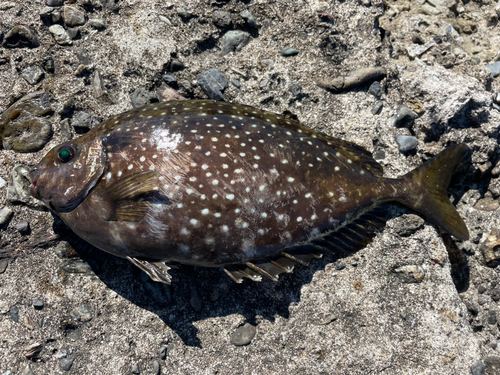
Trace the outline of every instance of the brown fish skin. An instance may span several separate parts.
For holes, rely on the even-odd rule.
[[[444,151],[441,155],[399,179],[382,178],[381,168],[367,151],[351,143],[333,138],[305,127],[297,121],[247,106],[206,100],[155,103],[111,118],[81,137],[56,147],[48,153],[31,173],[33,196],[44,201],[78,235],[98,248],[118,256],[157,261],[171,261],[209,267],[246,263],[278,255],[288,247],[321,238],[353,222],[363,214],[388,201],[400,202],[419,212],[458,238],[468,238],[467,228],[445,194],[453,171],[467,153],[467,145],[458,145]]]

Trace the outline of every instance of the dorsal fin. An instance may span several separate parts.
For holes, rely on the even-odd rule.
[[[369,212],[363,214],[354,221],[331,232],[325,232],[322,237],[313,240],[309,243],[294,245],[294,246],[283,249],[281,253],[273,257],[264,258],[238,265],[225,266],[224,270],[229,276],[233,280],[238,283],[242,282],[244,278],[248,278],[254,281],[262,281],[262,276],[274,281],[278,281],[278,276],[282,273],[292,273],[295,264],[299,264],[307,266],[314,259],[321,258],[322,253],[328,253],[333,255],[344,254],[350,254],[366,246],[375,235],[376,231],[380,230],[385,225],[385,210],[381,208],[377,208]]]

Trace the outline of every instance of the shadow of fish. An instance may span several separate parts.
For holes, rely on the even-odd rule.
[[[189,100],[156,103],[120,114],[102,123],[83,136],[53,148],[30,173],[32,195],[46,203],[77,235],[104,251],[128,259],[150,275],[153,280],[170,283],[169,266],[165,263],[170,261],[207,267],[222,267],[233,280],[240,282],[245,277],[258,281],[265,277],[276,281],[280,273],[292,271],[295,264],[307,264],[325,252],[352,251],[364,247],[386,222],[376,208],[387,202],[399,202],[421,214],[447,232],[460,239],[468,239],[467,228],[445,193],[452,174],[469,150],[465,144],[453,146],[411,172],[397,179],[383,178],[381,167],[366,150],[352,143],[337,139],[308,128],[297,121],[247,106],[206,100]]]

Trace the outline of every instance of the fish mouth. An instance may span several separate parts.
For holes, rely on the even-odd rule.
[[[37,187],[38,179],[40,178],[41,174],[42,173],[38,170],[39,169],[35,167],[30,170],[28,177],[31,183],[32,183],[30,189],[30,193],[33,197],[37,199],[41,199]]]

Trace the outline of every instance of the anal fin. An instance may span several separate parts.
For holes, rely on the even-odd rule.
[[[140,260],[136,258],[127,256],[126,259],[132,263],[147,274],[154,281],[163,283],[167,284],[171,284],[172,278],[167,271],[172,268],[168,266],[163,262],[152,262],[144,260]]]

